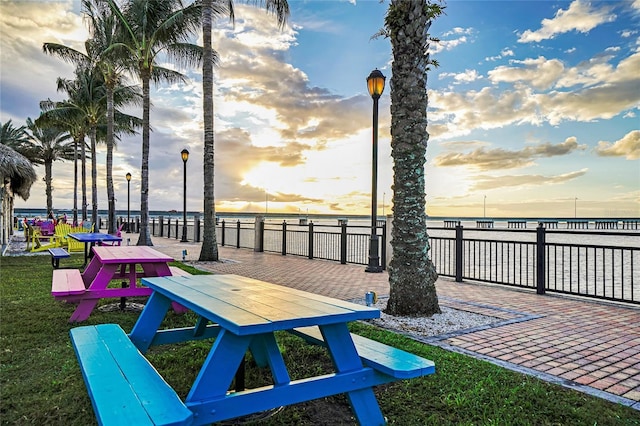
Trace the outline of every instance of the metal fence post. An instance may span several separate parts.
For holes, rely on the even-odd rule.
[[[287,225],[286,221],[283,221],[282,226],[282,247],[281,254],[286,256],[287,252]]]
[[[541,295],[545,294],[545,281],[546,262],[545,255],[546,239],[545,228],[541,222],[536,230],[536,286],[537,294]]]
[[[258,234],[259,232],[258,239],[258,252],[264,252],[264,245],[265,227],[265,223],[264,219],[261,219],[258,223]]]
[[[221,245],[224,246],[225,246],[225,220],[222,220],[221,226],[222,224],[221,231]]]
[[[236,248],[240,248],[240,238],[241,224],[240,220],[238,220],[236,226],[237,233],[236,234]]]
[[[167,221],[167,233],[166,237],[169,238],[171,238],[171,218],[168,218]]]
[[[340,260],[341,264],[346,264],[347,262],[347,226],[346,222],[342,222],[341,225],[340,256]]]
[[[160,216],[159,219],[159,226],[160,230],[159,235],[161,237],[163,237],[164,233],[164,220],[163,216]]]
[[[462,282],[463,268],[463,226],[458,222],[455,228],[455,282]]]
[[[381,244],[381,249],[380,262],[382,270],[386,270],[386,227],[387,229],[386,221],[382,222],[382,234],[380,238]]]
[[[313,222],[309,222],[308,227],[309,231],[308,240],[308,258],[313,260],[314,256],[314,251],[313,253],[314,245],[314,227]]]
[[[179,219],[176,218],[175,233],[175,238],[178,239],[179,239],[179,223]],[[186,221],[184,225],[186,226]]]
[[[194,216],[194,238],[195,242],[200,242],[200,217],[198,216]],[[214,233],[215,231],[215,224],[214,226]]]

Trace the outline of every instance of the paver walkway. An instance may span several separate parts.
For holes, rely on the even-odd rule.
[[[498,317],[501,321],[491,326],[422,339],[431,344],[485,359],[496,364],[632,407],[640,411],[640,308],[552,295],[539,296],[532,292],[495,285],[460,283],[441,277],[436,284],[440,305]],[[374,291],[383,296],[389,294],[388,272],[373,274],[364,272],[364,266],[268,253],[256,253],[248,249],[220,247],[219,255],[222,262],[196,262],[200,252],[200,243],[182,243],[172,239],[153,237],[155,248],[181,260],[183,250],[187,250],[186,260],[199,268],[216,273],[232,273],[345,300],[363,298],[366,291]]]

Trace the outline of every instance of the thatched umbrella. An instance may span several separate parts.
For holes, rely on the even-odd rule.
[[[36,180],[37,176],[32,163],[25,157],[6,145],[0,143],[0,178],[2,179],[3,189],[5,184],[8,183],[13,193],[18,195],[26,201],[29,197],[31,187]]]
[[[3,144],[0,144],[0,202],[1,206],[0,223],[0,243],[3,249],[9,241],[9,237],[13,232],[12,223],[14,194],[20,195],[25,201],[29,198],[31,187],[37,178],[33,165],[28,159],[11,148]]]

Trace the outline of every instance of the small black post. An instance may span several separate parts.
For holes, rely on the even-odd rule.
[[[222,226],[221,231],[221,245],[224,246],[225,246],[225,220],[222,220],[221,225]]]
[[[194,238],[195,242],[200,242],[200,219],[198,215],[194,216]]]
[[[380,239],[381,243],[381,256],[380,263],[382,270],[386,270],[386,228],[387,230],[386,219],[382,224],[382,234]]]
[[[546,282],[545,278],[546,264],[545,253],[546,243],[546,239],[545,228],[541,222],[536,230],[536,286],[537,294],[541,295],[545,295],[545,286]]]
[[[240,239],[241,225],[240,220],[238,220],[236,226],[237,231],[236,236],[236,248],[240,248]]]
[[[346,264],[347,262],[347,226],[346,221],[341,223],[341,229],[340,252],[340,260],[341,264]]]
[[[264,220],[259,220],[258,225],[259,239],[258,252],[264,252],[264,242],[265,228],[265,224]]]
[[[459,221],[458,221],[455,227],[455,282],[462,282],[463,264],[463,225],[462,227]]]
[[[287,252],[287,225],[286,221],[283,221],[282,228],[282,243],[281,254],[286,256]]]
[[[308,226],[309,230],[308,241],[308,258],[313,260],[314,256],[314,229],[313,222],[309,222]]]
[[[160,216],[159,219],[159,230],[160,228],[159,236],[162,237],[163,237],[164,233],[164,220],[163,216]]]

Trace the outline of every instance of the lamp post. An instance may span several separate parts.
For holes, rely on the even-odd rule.
[[[131,173],[126,173],[127,187],[127,233],[130,233],[130,189]]]
[[[385,77],[378,69],[374,69],[367,78],[367,85],[369,93],[373,100],[373,122],[372,155],[372,173],[371,230],[368,265],[365,269],[365,272],[377,273],[382,272],[379,259],[378,252],[377,219],[377,166],[378,144],[378,101],[384,89],[385,81]]]
[[[187,185],[186,187],[187,173],[187,161],[189,156],[189,152],[186,148],[181,151],[181,157],[183,161],[184,168],[183,181],[184,186],[183,187],[183,222],[181,242],[188,242],[187,237],[186,209],[186,193]]]

